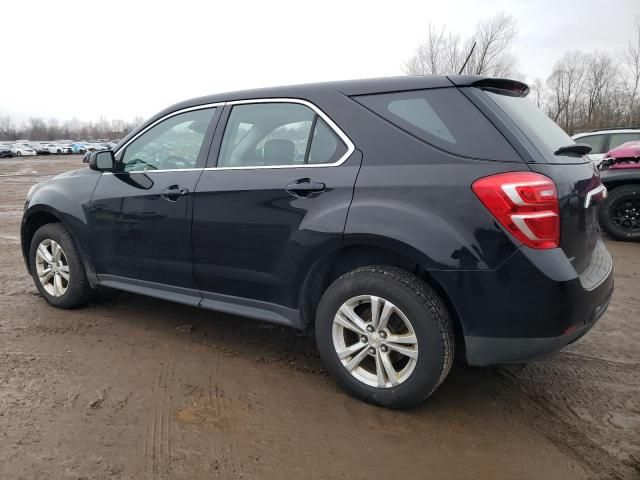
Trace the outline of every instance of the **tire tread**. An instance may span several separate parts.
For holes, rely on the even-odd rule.
[[[35,232],[32,238],[29,259],[31,271],[36,286],[40,292],[50,304],[59,308],[70,309],[84,305],[90,301],[93,293],[93,291],[87,278],[83,263],[79,252],[71,235],[65,227],[60,223],[50,223],[42,226]],[[69,289],[66,294],[61,297],[50,297],[44,290],[40,284],[35,268],[35,262],[33,258],[35,249],[40,242],[40,236],[55,240],[59,242],[60,238],[54,238],[57,236],[63,238],[66,245],[63,245],[65,254],[69,263],[73,260],[77,270],[73,276],[71,281],[75,282]]]
[[[318,308],[321,318],[316,319],[316,338],[325,338],[326,334],[320,334],[317,329],[322,325],[326,325],[330,319],[326,318],[331,310],[327,310],[328,305],[325,301],[325,296],[336,297],[336,285],[348,285],[358,281],[381,277],[416,301],[413,308],[417,311],[421,308],[428,314],[434,333],[437,332],[439,338],[432,337],[434,342],[441,345],[442,356],[437,368],[432,374],[433,381],[429,382],[430,387],[423,389],[415,389],[412,396],[403,395],[395,400],[386,399],[372,394],[365,393],[358,387],[352,387],[351,381],[345,381],[346,376],[338,375],[336,379],[340,385],[355,396],[365,401],[390,408],[401,409],[410,408],[424,402],[442,383],[446,378],[452,367],[455,354],[455,339],[453,326],[447,308],[439,296],[428,283],[411,273],[398,267],[383,265],[369,265],[358,268],[343,275],[334,281],[323,295]]]

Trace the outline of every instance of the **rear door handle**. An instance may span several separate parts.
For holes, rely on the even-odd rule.
[[[181,188],[177,185],[171,185],[162,191],[161,196],[163,199],[174,202],[178,200],[179,197],[188,195],[189,191],[187,188]]]
[[[311,196],[322,192],[326,189],[326,185],[323,183],[314,181],[308,178],[305,178],[294,181],[286,186],[286,191],[292,195],[298,197],[306,198]]]

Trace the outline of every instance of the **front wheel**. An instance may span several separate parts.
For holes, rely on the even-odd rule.
[[[16,156],[21,157],[22,155],[20,151],[19,150],[16,154]]]
[[[35,233],[31,241],[29,257],[31,273],[38,291],[53,306],[66,309],[78,307],[88,302],[91,297],[92,290],[88,282],[80,256],[71,236],[67,230],[58,222],[41,226]]]
[[[391,408],[408,408],[423,402],[445,379],[452,365],[454,354],[454,337],[452,324],[445,305],[436,293],[424,282],[406,271],[391,266],[368,266],[343,275],[326,290],[319,304],[316,317],[316,341],[323,362],[338,384],[355,397],[370,403]]]
[[[609,191],[609,195],[605,201],[601,206],[599,216],[599,223],[604,230],[615,239],[626,241],[640,241],[640,184],[630,184],[617,187]]]

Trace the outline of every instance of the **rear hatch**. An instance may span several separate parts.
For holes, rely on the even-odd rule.
[[[611,258],[601,240],[597,219],[598,204],[605,195],[598,171],[591,160],[575,146],[575,142],[554,122],[536,107],[532,101],[526,98],[529,88],[518,82],[512,82],[513,88],[503,88],[510,83],[498,84],[500,88],[496,88],[490,84],[482,90],[507,128],[523,147],[531,169],[552,179],[557,186],[560,214],[560,246],[573,265],[585,288],[592,289],[605,279],[611,268]]]

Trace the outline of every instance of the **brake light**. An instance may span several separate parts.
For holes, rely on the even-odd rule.
[[[554,182],[549,178],[543,175],[531,172],[509,172],[482,178],[475,181],[472,185],[472,190],[484,205],[500,223],[504,227],[514,236],[528,246],[537,249],[545,249],[558,248],[560,241],[560,229],[558,195]]]

